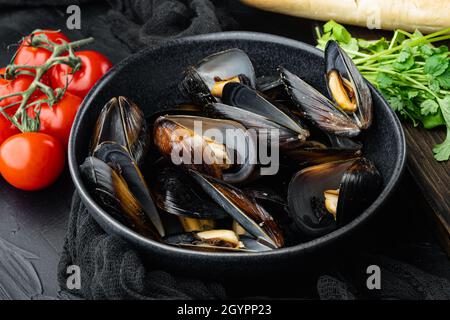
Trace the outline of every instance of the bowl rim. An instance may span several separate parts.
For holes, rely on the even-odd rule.
[[[80,174],[75,152],[76,134],[79,130],[81,122],[88,112],[87,107],[111,76],[129,64],[138,60],[149,53],[163,48],[168,49],[173,46],[181,45],[185,42],[202,42],[232,40],[237,40],[265,42],[287,46],[302,50],[323,58],[323,52],[309,44],[280,36],[265,33],[241,31],[231,31],[205,34],[173,39],[153,47],[147,47],[124,59],[114,66],[97,82],[84,99],[80,107],[71,130],[68,147],[68,158],[69,170],[76,189],[82,201],[87,207],[90,214],[98,221],[98,219],[109,225],[106,229],[111,229],[121,237],[135,244],[140,243],[146,247],[151,246],[153,250],[160,253],[177,255],[181,260],[182,256],[186,259],[204,257],[210,259],[224,260],[269,258],[280,258],[286,255],[298,255],[317,248],[330,245],[332,242],[346,237],[351,231],[356,229],[367,220],[371,218],[374,214],[393,193],[405,168],[406,154],[406,145],[404,132],[399,119],[381,94],[369,83],[373,93],[380,99],[394,119],[396,134],[399,138],[400,153],[394,164],[393,174],[382,192],[369,208],[348,224],[318,238],[299,244],[270,251],[251,253],[246,252],[238,253],[228,253],[206,252],[188,250],[155,241],[142,236],[114,219],[95,202],[85,187]]]

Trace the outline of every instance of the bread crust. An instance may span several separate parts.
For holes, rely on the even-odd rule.
[[[366,27],[373,29],[382,29],[389,30],[402,29],[408,31],[414,31],[416,28],[425,33],[433,32],[441,29],[450,27],[450,0],[240,0],[245,4],[269,11],[300,17],[318,20],[327,21],[332,19],[341,23]]]

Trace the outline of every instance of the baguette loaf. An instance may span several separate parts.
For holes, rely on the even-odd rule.
[[[326,21],[332,19],[340,23],[361,26],[371,28],[390,30],[399,29],[410,31],[417,29],[425,33],[430,33],[441,29],[450,27],[450,0],[240,0],[245,4],[269,11],[306,18]]]

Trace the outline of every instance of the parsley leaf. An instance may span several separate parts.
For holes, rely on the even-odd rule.
[[[327,33],[331,32],[335,40],[339,42],[348,43],[352,38],[351,34],[345,29],[345,27],[339,24],[332,20],[328,21],[323,27],[325,33]]]
[[[428,100],[424,100],[420,105],[421,111],[420,109],[421,114],[426,116],[427,115],[434,113],[436,113],[439,109],[439,105],[436,101],[431,99],[426,99]]]
[[[435,154],[434,158],[438,161],[447,161],[450,157],[450,129],[447,129],[447,133],[446,138],[442,143],[435,146],[433,150]]]
[[[434,54],[433,47],[431,45],[427,44],[423,45],[421,45],[419,46],[419,50],[422,54],[426,56],[430,56]]]
[[[446,89],[450,89],[450,67],[448,67],[443,73],[436,78],[436,79],[442,88]]]
[[[439,104],[442,114],[447,126],[447,132],[446,139],[440,144],[436,145],[433,150],[435,154],[435,159],[438,161],[447,161],[450,157],[450,94],[441,99],[438,100]]]
[[[448,67],[449,66],[449,62],[446,54],[436,54],[431,56],[426,59],[424,69],[425,73],[429,74],[436,77],[444,73]]]
[[[407,46],[401,50],[396,60],[393,65],[394,69],[398,71],[405,71],[411,69],[411,68],[414,64],[415,63],[411,48]]]
[[[379,87],[380,88],[387,88],[391,87],[394,81],[392,78],[385,73],[383,72],[379,72],[381,73],[378,73],[376,80]]]
[[[377,40],[370,40],[358,39],[357,42],[359,47],[370,51],[374,53],[379,52],[388,48],[389,44],[383,36],[382,38],[381,38]]]

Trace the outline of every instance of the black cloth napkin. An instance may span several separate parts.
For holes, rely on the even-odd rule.
[[[276,279],[275,275],[267,275],[273,280],[270,285],[264,285],[252,291],[242,291],[249,286],[246,279],[236,279],[236,284],[193,278],[170,274],[162,270],[155,270],[150,261],[144,261],[137,251],[127,243],[104,232],[89,214],[75,192],[73,199],[67,234],[58,270],[58,278],[61,289],[79,297],[89,299],[221,299],[241,297],[250,298],[267,298],[376,299],[450,299],[450,276],[448,259],[442,251],[427,238],[406,242],[393,251],[380,254],[356,253],[342,259],[310,279],[310,283],[293,277],[288,283]],[[112,0],[108,1],[38,0],[0,0],[0,37],[4,46],[37,28],[65,29],[65,5],[80,4],[82,9],[82,30],[69,33],[75,39],[93,35],[97,41],[90,47],[104,53],[115,63],[146,46],[151,46],[171,38],[240,28],[245,24],[246,28],[252,30],[252,19],[264,20],[264,27],[258,30],[272,31],[265,23],[269,20],[264,13],[257,11],[246,12],[245,19],[234,19],[238,1],[209,0]],[[364,286],[366,274],[360,272],[370,264],[377,264],[383,270],[382,290],[369,290]],[[78,265],[81,270],[81,289],[69,291],[66,286],[67,268],[71,265]],[[391,225],[400,226],[404,217],[396,217],[396,222]],[[377,226],[373,230],[386,230],[384,226]],[[283,34],[275,25],[273,31]],[[282,22],[290,18],[284,17],[278,21]],[[301,25],[296,19],[294,25]]]
[[[224,299],[226,295],[223,286],[216,283],[206,283],[199,280],[173,276],[166,272],[159,270],[153,270],[146,268],[138,253],[124,241],[109,235],[102,230],[87,211],[76,192],[73,198],[70,220],[65,243],[59,266],[58,276],[61,288],[66,288],[67,266],[72,265],[79,265],[81,272],[81,290],[72,290],[72,293],[87,299]]]

